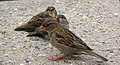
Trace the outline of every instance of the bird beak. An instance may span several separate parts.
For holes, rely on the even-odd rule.
[[[63,20],[63,19],[57,16],[56,17],[55,16],[56,20]]]
[[[59,20],[64,20],[61,18],[59,18]]]
[[[45,31],[46,29],[46,27],[40,26],[40,31]]]
[[[55,17],[57,21],[58,17],[58,16]]]
[[[60,18],[59,18],[58,22],[62,24],[64,23],[64,19]]]

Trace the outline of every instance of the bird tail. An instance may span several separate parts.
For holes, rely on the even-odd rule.
[[[86,51],[87,53],[88,54],[95,57],[100,59],[104,61],[109,61],[107,59],[93,52],[89,50]]]
[[[15,27],[15,31],[22,31],[26,30],[25,27],[26,29],[26,25],[22,25],[20,26],[16,28]]]

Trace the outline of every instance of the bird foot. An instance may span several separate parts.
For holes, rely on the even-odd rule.
[[[52,58],[48,58],[49,61],[55,61],[65,58],[64,56],[60,56],[62,57]]]

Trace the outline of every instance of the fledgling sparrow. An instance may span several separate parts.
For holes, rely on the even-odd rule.
[[[61,25],[66,29],[69,29],[69,22],[68,22],[66,17],[64,15],[60,14],[56,16],[56,18]]]
[[[104,61],[109,61],[107,59],[93,52],[93,50],[89,47],[87,45],[83,40],[78,37],[69,30],[64,28],[60,23],[56,22],[56,20],[49,18],[50,19],[45,19],[40,28],[41,31],[47,31],[50,37],[50,43],[56,48],[64,54],[65,55],[60,57],[54,58],[49,58],[49,60],[54,61],[61,59],[67,56],[76,55],[82,55],[80,54],[90,55],[98,58]]]
[[[55,7],[51,6],[48,6],[50,7],[46,7],[48,8],[43,12],[40,13],[35,16],[32,17],[27,23],[16,28],[15,27],[15,31],[24,31],[30,33],[26,36],[31,36],[32,34],[36,34],[35,30],[37,26],[38,28],[42,23],[44,20],[44,18],[55,18],[56,14],[57,16],[57,10],[56,12]],[[44,37],[43,35],[48,33],[44,32],[46,33],[42,32],[39,32],[39,36]]]

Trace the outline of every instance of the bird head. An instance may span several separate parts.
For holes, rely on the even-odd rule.
[[[64,15],[60,14],[55,17],[56,19],[64,28],[69,29],[69,23]]]
[[[46,11],[48,12],[49,16],[54,17],[57,15],[57,10],[56,12],[55,7],[51,6],[50,6],[48,7],[47,7]]]
[[[65,16],[61,14],[60,14],[56,16],[56,20],[60,23],[63,24],[67,22],[67,20]]]
[[[58,23],[56,19],[52,18],[48,18],[50,19],[47,19],[44,21],[40,27],[40,30],[43,31],[51,32],[57,30],[58,30],[63,28],[60,23]]]

